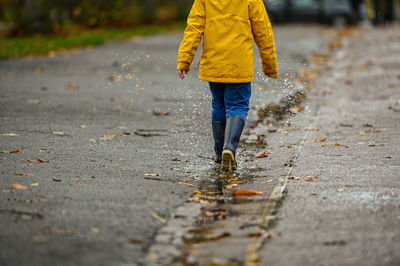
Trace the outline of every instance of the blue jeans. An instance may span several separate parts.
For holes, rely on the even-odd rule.
[[[249,108],[249,102],[251,94],[251,83],[221,83],[209,82],[211,93],[212,91],[212,121],[225,121],[228,117],[233,116],[238,116],[246,122],[247,115]]]

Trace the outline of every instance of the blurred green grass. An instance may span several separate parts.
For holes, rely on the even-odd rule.
[[[55,35],[53,36],[39,35],[23,37],[4,37],[0,39],[0,59],[14,58],[39,55],[46,55],[52,52],[59,52],[68,49],[86,47],[90,47],[102,44],[106,42],[125,40],[135,36],[140,36],[156,34],[184,28],[185,23],[176,23],[168,26],[143,26],[132,28],[108,28],[84,31],[78,31],[73,34],[69,34],[66,36],[61,36]]]

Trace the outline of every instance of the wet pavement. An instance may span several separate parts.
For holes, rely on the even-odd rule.
[[[221,173],[213,168],[210,101],[211,97],[206,83],[197,80],[198,55],[187,79],[180,81],[175,70],[177,48],[182,37],[181,32],[134,39],[128,42],[107,44],[96,48],[68,52],[54,58],[44,57],[2,61],[0,65],[1,184],[0,191],[1,250],[0,263],[10,265],[138,265],[182,263],[191,264],[225,263],[231,265],[270,262],[274,265],[293,265],[293,261],[302,261],[295,255],[306,256],[300,251],[281,261],[282,251],[303,242],[302,238],[291,239],[286,232],[292,233],[291,214],[296,212],[289,207],[304,199],[299,210],[307,204],[306,198],[296,198],[297,182],[306,186],[323,180],[324,163],[316,168],[306,158],[315,151],[307,146],[312,138],[317,138],[319,123],[330,119],[321,117],[321,103],[338,80],[326,78],[325,84],[316,82],[316,71],[310,69],[324,62],[338,30],[312,26],[303,27],[286,26],[275,28],[280,76],[278,80],[267,79],[258,73],[253,84],[252,107],[245,136],[239,150],[239,169],[234,175]],[[278,122],[268,117],[256,127],[259,109],[271,102],[280,103],[297,91],[309,90],[314,81],[325,89],[313,92],[311,99],[289,108],[292,113],[302,112]],[[336,247],[350,240],[333,238],[325,241]],[[341,75],[339,63],[335,71],[327,67],[324,71],[333,75]],[[303,265],[324,263],[324,259],[303,261]],[[288,187],[290,206],[283,201]],[[302,175],[302,180],[290,179],[293,175]],[[299,163],[307,169],[298,169]],[[261,73],[258,62],[255,68]]]

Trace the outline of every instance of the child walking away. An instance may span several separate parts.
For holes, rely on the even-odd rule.
[[[277,79],[278,73],[275,44],[271,25],[264,5],[262,0],[195,0],[187,21],[187,25],[182,42],[179,49],[177,70],[182,80],[188,72],[198,46],[203,38],[202,55],[201,54],[199,79],[209,82],[210,89],[212,93],[212,127],[215,144],[214,148],[216,155],[215,163],[220,166],[223,171],[236,170],[237,164],[235,159],[237,147],[246,121],[251,93],[251,82],[254,78],[253,40],[255,40],[260,52],[262,67],[264,74]]]

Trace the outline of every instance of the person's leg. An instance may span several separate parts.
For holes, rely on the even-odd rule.
[[[251,94],[251,82],[245,83],[227,84],[225,91],[224,97],[226,112],[226,125],[224,143],[222,155],[222,162],[221,169],[226,171],[227,170],[236,170],[237,167],[235,158],[236,156],[236,150],[247,118],[247,114],[249,109],[249,102]]]
[[[212,93],[212,126],[214,141],[215,161],[215,165],[220,166],[222,155],[222,151],[224,143],[225,126],[226,122],[226,116],[224,99],[225,83],[214,83],[210,82],[210,89]]]

